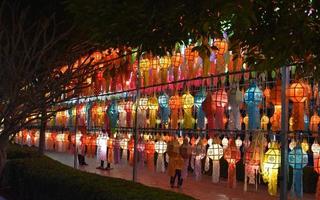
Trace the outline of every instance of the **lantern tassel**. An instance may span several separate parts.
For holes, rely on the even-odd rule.
[[[293,108],[293,121],[294,119],[293,128],[295,130],[304,130],[304,103],[294,103]]]
[[[220,161],[218,160],[213,160],[212,173],[212,181],[213,183],[217,183],[219,182],[220,172]]]
[[[302,198],[303,194],[303,186],[302,181],[303,173],[302,169],[293,169],[293,180],[292,187],[293,195],[299,198]]]
[[[163,154],[161,153],[158,154],[156,169],[157,172],[165,172],[165,167]]]
[[[249,103],[248,106],[248,114],[249,120],[248,129],[251,130],[260,129],[260,115],[259,110],[256,104],[254,103]]]
[[[236,186],[236,165],[233,163],[229,163],[228,170],[228,187],[231,188],[235,188]]]

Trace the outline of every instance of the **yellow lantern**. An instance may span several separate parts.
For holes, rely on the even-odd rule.
[[[278,170],[280,166],[281,160],[280,150],[277,143],[274,141],[272,141],[269,149],[266,153],[264,157],[263,167],[262,170],[263,170],[262,173],[264,181],[268,183],[268,191],[270,195],[276,195],[277,193],[277,186]]]
[[[245,124],[245,128],[247,131],[248,128],[249,118],[247,114],[243,119],[243,123]]]
[[[151,59],[152,77],[152,83],[153,85],[158,84],[159,80],[158,82],[158,71],[160,66],[160,62],[158,57],[156,56]]]
[[[141,59],[140,62],[140,68],[143,78],[144,82],[144,86],[147,86],[149,83],[149,76],[150,62],[148,58],[144,58],[146,59]]]
[[[150,126],[151,128],[155,128],[156,124],[156,116],[159,105],[158,102],[157,97],[154,95],[153,97],[149,98],[148,102],[149,114],[149,118]]]
[[[269,119],[267,115],[263,115],[261,119],[261,129],[263,130],[267,130],[269,121]]]
[[[184,114],[183,125],[185,129],[189,129],[193,128],[194,121],[195,121],[192,115],[192,110],[194,103],[194,97],[188,92],[182,96],[182,105],[184,112]]]
[[[301,144],[301,147],[304,152],[307,152],[309,150],[309,146],[308,142],[306,138],[304,138]]]
[[[167,81],[167,73],[168,69],[171,64],[171,58],[168,56],[164,56],[160,58],[160,67],[161,77],[161,81],[162,83],[166,83]]]

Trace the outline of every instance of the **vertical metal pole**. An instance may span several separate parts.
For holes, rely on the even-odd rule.
[[[281,104],[282,104],[281,111],[281,169],[280,186],[281,190],[280,195],[280,199],[283,200],[287,200],[287,182],[288,162],[288,100],[286,97],[286,90],[288,86],[290,77],[289,76],[289,68],[285,66],[281,68],[282,73]]]
[[[77,109],[76,109],[75,118],[75,130],[74,137],[75,135],[74,153],[74,168],[77,169],[78,165],[77,157],[78,157],[77,139],[78,120],[78,116]],[[78,98],[76,103],[76,107],[78,107],[77,106],[79,102],[79,98]]]
[[[137,167],[138,155],[137,148],[138,138],[139,132],[138,134],[137,119],[138,115],[137,114],[139,105],[140,93],[140,55],[140,47],[137,54],[138,63],[136,77],[137,78],[136,83],[136,99],[135,114],[134,125],[133,129],[134,129],[133,135],[134,139],[134,156],[133,161],[134,159],[133,168],[133,173],[132,178],[133,182],[137,182]]]

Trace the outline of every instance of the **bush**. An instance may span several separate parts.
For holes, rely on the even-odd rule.
[[[44,200],[74,199],[83,200],[105,200],[110,199],[114,200],[135,199],[178,199],[193,199],[185,195],[160,189],[150,187],[117,178],[105,177],[80,171],[64,165],[47,157],[42,156],[28,159],[18,159],[10,160],[7,164],[4,173],[4,180],[21,199]]]
[[[40,156],[36,148],[32,147],[16,145],[17,144],[10,144],[7,149],[7,158],[8,160],[15,159],[32,158]]]

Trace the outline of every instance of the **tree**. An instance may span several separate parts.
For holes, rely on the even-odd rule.
[[[31,15],[27,8],[21,6],[15,2],[9,2],[5,1],[1,3],[0,16],[0,64],[1,68],[0,73],[0,171],[1,174],[6,161],[6,149],[9,139],[13,137],[18,131],[37,120],[51,117],[58,110],[67,108],[62,104],[66,101],[77,97],[82,90],[90,84],[86,80],[91,77],[95,68],[89,55],[78,59],[83,52],[84,42],[73,42],[67,41],[72,32],[72,27],[63,31],[58,30],[59,24],[57,24],[54,15],[42,18],[36,18],[33,20],[28,20]],[[46,112],[46,116],[42,114]]]
[[[249,0],[236,1],[228,0],[205,0],[201,1],[193,0],[158,1],[148,0],[137,1],[131,0],[114,1],[110,0],[95,0],[91,1],[79,0],[66,0],[67,8],[81,30],[85,31],[91,36],[93,42],[106,47],[126,46],[137,47],[141,46],[143,51],[151,51],[156,54],[163,54],[173,49],[176,43],[182,43],[197,42],[201,45],[203,37],[222,37],[222,31],[228,32],[232,50],[239,56],[240,50],[246,61],[252,69],[261,70],[269,70],[293,63],[301,63],[297,69],[301,75],[320,77],[319,60],[319,7],[318,1],[293,0],[279,0],[271,1]]]

